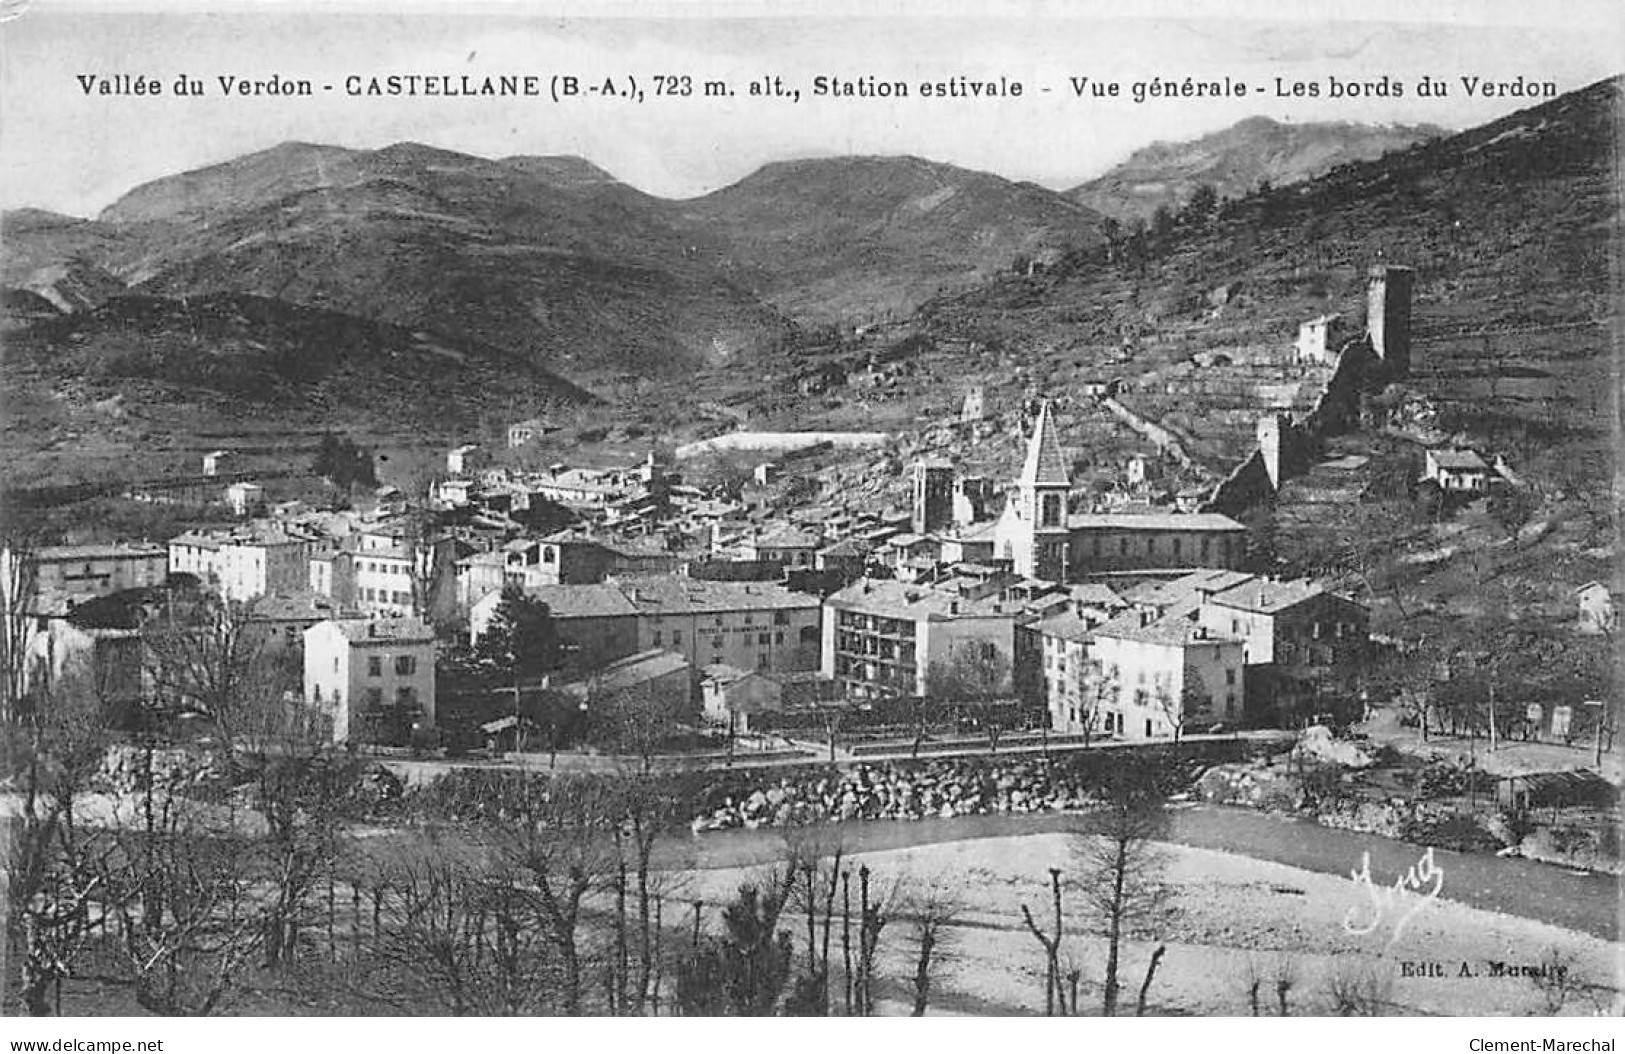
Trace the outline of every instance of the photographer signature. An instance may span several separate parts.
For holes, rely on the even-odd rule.
[[[1392,919],[1392,940],[1397,940],[1407,923],[1441,892],[1445,873],[1436,861],[1433,848],[1428,847],[1417,863],[1411,866],[1390,885],[1379,886],[1372,878],[1370,852],[1363,852],[1360,866],[1351,870],[1350,877],[1365,892],[1368,903],[1348,909],[1343,920],[1344,931],[1353,935],[1366,935],[1375,931],[1388,920]]]

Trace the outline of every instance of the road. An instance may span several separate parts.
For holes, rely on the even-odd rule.
[[[1247,810],[1188,804],[1174,809],[1168,842],[1222,851],[1320,873],[1347,876],[1369,851],[1373,882],[1389,885],[1420,860],[1427,847]],[[1575,871],[1533,861],[1435,849],[1435,863],[1444,873],[1441,896],[1471,907],[1536,920],[1613,941],[1619,939],[1620,878],[1610,875]],[[1041,814],[1025,816],[978,816],[912,821],[852,821],[836,825],[849,852],[872,852],[971,839],[1088,830],[1090,819],[1087,815]],[[666,867],[724,868],[753,866],[779,860],[784,846],[778,829],[712,831],[686,839],[679,836],[663,843],[661,862]]]

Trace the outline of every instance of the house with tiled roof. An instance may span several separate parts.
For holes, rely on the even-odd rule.
[[[1449,493],[1481,493],[1487,490],[1494,472],[1478,453],[1470,449],[1446,448],[1436,448],[1425,451],[1423,480],[1434,482],[1443,490]]]
[[[1185,731],[1218,723],[1234,725],[1244,719],[1245,668],[1242,639],[1216,632],[1186,616],[1156,616],[1151,610],[1131,610],[1093,628],[1092,658],[1096,666],[1099,702],[1088,716],[1097,722],[1094,731],[1129,740],[1176,738]]]
[[[885,698],[925,694],[931,665],[950,662],[958,649],[972,648],[999,653],[1007,667],[1013,665],[1015,623],[1029,616],[1023,600],[1007,598],[1001,588],[982,589],[969,582],[912,583],[864,578],[829,596],[824,603],[822,669],[826,677],[834,679],[849,698]]]
[[[304,631],[304,699],[331,716],[333,742],[356,741],[399,745],[408,741],[415,732],[434,728],[436,712],[434,634],[426,624],[414,618],[348,618],[320,621]]]
[[[662,648],[683,655],[693,667],[725,662],[745,669],[780,672],[816,669],[821,611],[818,598],[769,583],[703,580],[674,575],[628,575],[593,584],[542,586],[525,589],[526,594],[548,605],[570,670],[588,671],[638,651]],[[476,642],[494,617],[502,597],[496,592],[475,603],[470,614],[471,639]]]
[[[1249,680],[1248,714],[1253,721],[1290,724],[1351,704],[1359,674],[1370,656],[1369,611],[1365,606],[1309,580],[1281,580],[1254,575],[1227,587],[1204,590],[1196,617],[1209,631],[1242,639]]]

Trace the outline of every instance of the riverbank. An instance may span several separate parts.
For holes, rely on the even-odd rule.
[[[1278,982],[1285,978],[1287,1011],[1291,1015],[1333,1014],[1352,1000],[1368,1011],[1395,1014],[1495,1015],[1620,1012],[1616,978],[1619,944],[1543,922],[1483,910],[1447,899],[1404,894],[1375,912],[1372,892],[1348,878],[1190,845],[1162,845],[1164,879],[1174,893],[1167,908],[1154,918],[1150,932],[1124,946],[1122,981],[1129,1014],[1154,947],[1168,948],[1147,997],[1148,1012],[1160,1014],[1248,1015],[1251,979],[1257,977],[1260,1013],[1279,1013]],[[931,1013],[1042,1014],[1044,954],[1020,920],[1024,902],[1044,919],[1049,901],[1048,868],[1059,867],[1069,885],[1081,873],[1072,833],[1050,832],[985,837],[863,852],[852,861],[870,867],[874,888],[893,901],[893,917],[883,932],[880,974],[897,980],[912,977],[914,946],[908,906],[928,891],[951,896],[958,905],[935,988]],[[1105,943],[1089,932],[1079,893],[1068,885],[1063,957],[1079,970],[1082,1012],[1099,1013]],[[717,902],[760,873],[760,864],[703,868],[687,874],[681,895]],[[907,985],[896,980],[883,987],[882,1012],[907,1013]],[[1544,965],[1564,968],[1563,985],[1543,985],[1525,974]],[[1373,855],[1370,870],[1376,888],[1391,887],[1397,875]],[[1458,878],[1445,858],[1441,889],[1456,891]]]

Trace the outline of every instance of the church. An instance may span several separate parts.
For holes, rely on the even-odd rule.
[[[1113,572],[1175,572],[1198,568],[1240,568],[1246,556],[1246,526],[1220,514],[1161,512],[1068,514],[1067,506],[1072,483],[1049,404],[1043,404],[1034,427],[1016,488],[993,527],[993,557],[1008,561],[1015,573],[1031,578],[1062,583]]]

